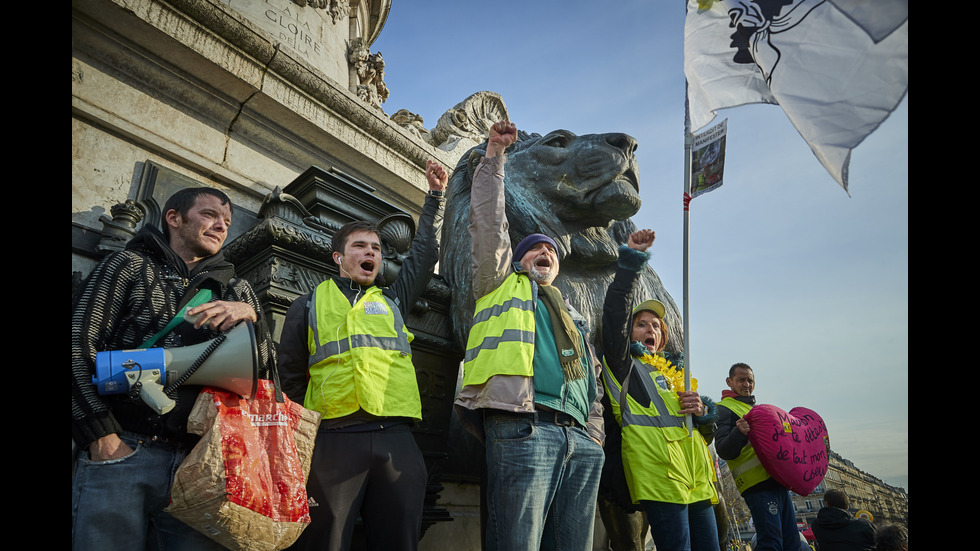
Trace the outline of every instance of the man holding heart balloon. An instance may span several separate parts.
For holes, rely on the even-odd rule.
[[[750,426],[744,417],[756,403],[753,393],[755,385],[754,372],[746,363],[736,363],[730,369],[726,383],[730,389],[723,392],[719,407],[719,417],[714,437],[716,450],[719,456],[727,461],[738,489],[749,508],[758,534],[758,544],[754,551],[798,551],[800,546],[795,514],[789,490],[767,472],[749,441]]]

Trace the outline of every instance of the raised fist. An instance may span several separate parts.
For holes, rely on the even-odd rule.
[[[632,233],[629,237],[627,245],[632,249],[642,252],[647,250],[653,243],[655,238],[655,232],[649,229],[643,229]]]
[[[501,121],[496,123],[491,127],[489,137],[487,151],[487,157],[494,157],[504,153],[505,149],[512,144],[517,141],[517,130],[516,125],[508,121]]]

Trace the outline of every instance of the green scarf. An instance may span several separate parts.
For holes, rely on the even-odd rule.
[[[555,339],[555,343],[559,353],[563,372],[566,381],[586,378],[581,360],[585,355],[583,348],[581,336],[565,305],[559,289],[551,285],[542,285],[538,284],[539,295],[549,314]]]

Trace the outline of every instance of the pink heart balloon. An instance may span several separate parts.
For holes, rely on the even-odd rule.
[[[802,496],[808,496],[823,479],[827,471],[829,459],[829,436],[825,423],[817,413],[807,408],[797,407],[787,412],[768,404],[754,406],[744,417],[750,425],[749,440],[762,464],[771,476],[789,489]]]

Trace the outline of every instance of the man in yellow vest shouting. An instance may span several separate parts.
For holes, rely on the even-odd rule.
[[[516,125],[500,121],[491,128],[485,156],[478,164],[473,178],[469,226],[473,249],[473,289],[477,301],[465,357],[463,383],[455,408],[463,424],[486,444],[487,481],[487,504],[486,549],[511,551],[548,549],[591,550],[595,506],[602,462],[601,367],[585,337],[585,323],[552,284],[559,272],[559,249],[554,239],[538,233],[525,237],[512,253],[505,208],[504,185],[505,149],[517,141]]]
[[[379,287],[376,280],[383,261],[377,228],[365,221],[347,223],[332,236],[332,259],[338,266],[338,275],[319,284],[312,293],[299,298],[290,306],[284,322],[280,347],[280,371],[284,390],[291,399],[323,414],[315,445],[308,485],[311,523],[297,542],[294,549],[344,551],[350,548],[355,521],[359,514],[364,522],[369,550],[416,550],[418,545],[427,476],[423,458],[409,427],[421,418],[421,405],[410,345],[413,337],[405,325],[406,315],[428,284],[439,253],[438,237],[442,221],[443,196],[449,174],[439,165],[429,161],[426,172],[429,188],[416,235],[396,279],[389,287]]]
[[[719,403],[719,417],[714,439],[718,456],[726,460],[738,489],[749,508],[757,531],[758,545],[753,549],[761,551],[798,551],[800,547],[800,536],[797,529],[794,509],[788,489],[771,477],[762,465],[748,439],[749,423],[743,418],[755,404],[754,389],[755,385],[754,372],[746,363],[736,363],[731,367],[726,382],[730,390],[723,391],[722,399]]]

